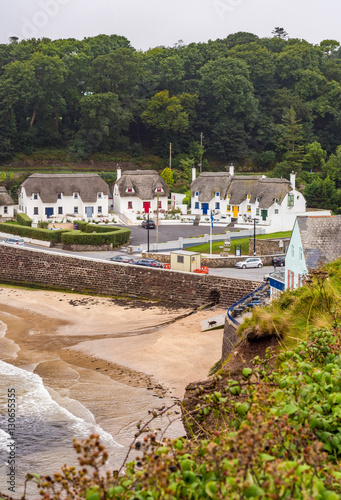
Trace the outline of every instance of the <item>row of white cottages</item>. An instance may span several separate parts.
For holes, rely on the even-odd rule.
[[[168,210],[169,186],[155,170],[139,170],[122,172],[118,168],[117,177],[112,196],[107,183],[96,174],[33,174],[24,181],[19,190],[18,211],[25,213],[35,221],[54,218],[60,220],[70,217],[83,218],[108,218],[111,208],[133,220],[139,214],[159,212],[160,219]],[[296,216],[306,214],[306,203],[302,194],[296,189],[294,172],[290,177],[290,181],[283,179],[274,179],[253,175],[235,175],[233,165],[228,172],[205,172],[196,177],[196,172],[193,168],[191,188],[191,214],[208,220],[211,212],[226,223],[233,222],[237,225],[251,224],[255,218],[272,232],[276,231],[292,229]],[[8,213],[0,215],[13,217],[7,198],[5,206]]]

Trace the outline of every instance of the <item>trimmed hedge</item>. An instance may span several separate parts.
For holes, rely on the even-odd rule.
[[[85,231],[85,229],[89,224],[89,223],[85,221],[80,220],[78,221],[74,221],[74,225],[77,225],[78,226],[78,230],[83,231]]]
[[[64,245],[108,245],[112,243],[114,248],[115,247],[121,246],[129,242],[131,232],[129,229],[121,228],[106,227],[94,225],[88,225],[86,228],[88,232],[75,231],[63,232],[61,240]],[[89,232],[88,226],[91,226]]]
[[[32,221],[32,220],[29,216],[24,213],[18,213],[16,217],[17,217],[17,220],[20,225],[25,226],[31,227]]]
[[[53,241],[60,244],[61,240],[62,234],[69,230],[61,230],[53,231],[46,229],[23,226],[16,224],[4,223],[0,223],[0,232],[2,232],[20,236],[22,237],[26,237],[38,240],[49,241]]]

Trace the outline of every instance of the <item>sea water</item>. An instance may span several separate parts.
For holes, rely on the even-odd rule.
[[[80,440],[86,438],[92,433],[99,434],[102,442],[113,458],[117,450],[122,447],[112,436],[95,423],[91,414],[88,410],[84,409],[85,418],[80,418],[56,402],[45,387],[40,376],[25,370],[0,361],[0,493],[10,493],[14,490],[8,490],[9,459],[14,457],[10,453],[10,443],[15,450],[15,479],[16,493],[22,494],[26,473],[50,474],[57,471],[60,467],[69,460],[68,465],[74,465],[76,459],[72,449],[72,441],[74,437]],[[13,399],[15,399],[15,412],[13,412]],[[13,422],[15,426],[8,426],[9,422]],[[79,402],[77,406],[79,411]]]

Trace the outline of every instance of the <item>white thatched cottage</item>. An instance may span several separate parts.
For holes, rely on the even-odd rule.
[[[304,197],[295,187],[295,174],[291,173],[290,180],[282,179],[275,179],[254,175],[234,175],[234,169],[232,165],[229,172],[204,172],[197,179],[193,171],[193,180],[191,186],[191,206],[192,214],[207,216],[212,210],[214,214],[223,215],[228,222],[234,222],[238,224],[248,224],[256,217],[261,225],[271,226],[271,232],[292,229],[296,216],[306,213],[306,203]]]
[[[15,204],[12,198],[8,193],[5,187],[4,186],[0,186],[0,216],[2,219],[13,218],[14,216],[14,210]]]
[[[80,218],[107,217],[109,209],[108,202],[110,191],[108,185],[96,174],[40,174],[36,173],[28,177],[21,185],[19,191],[19,211],[24,212],[34,220],[39,220],[51,218],[61,219],[65,217],[72,216]]]
[[[168,211],[168,205],[169,187],[162,177],[154,170],[145,170],[125,171],[121,176],[121,169],[117,169],[117,180],[114,187],[113,197],[114,209],[120,213],[130,215],[130,214],[145,213],[149,212],[154,213],[158,210],[162,213]]]

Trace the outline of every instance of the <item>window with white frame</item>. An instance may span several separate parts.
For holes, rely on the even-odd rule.
[[[102,197],[102,192],[99,192],[98,195],[98,199],[101,199]]]
[[[288,194],[288,207],[293,207],[294,205],[294,195],[292,194]]]
[[[73,196],[75,198],[73,199],[78,199],[78,192],[75,192]]]
[[[133,205],[132,201],[128,201],[128,209],[133,209]]]
[[[61,215],[63,214],[63,207],[58,207],[58,214]]]
[[[216,197],[220,197],[220,192],[216,192]]]
[[[128,187],[126,190],[126,192],[131,193],[133,192],[133,188],[132,187]]]
[[[195,197],[198,197],[199,196],[199,192],[197,190],[195,193]]]
[[[157,187],[156,190],[157,193],[162,193],[163,191],[162,187]]]
[[[78,207],[74,207],[74,214],[76,214],[77,216],[78,212]]]
[[[215,204],[215,208],[216,210],[220,210],[220,202],[216,202]]]
[[[4,214],[7,214],[8,212],[8,207],[6,206],[4,206]]]
[[[274,211],[275,214],[278,214],[279,212],[278,208],[277,210],[276,208]]]
[[[39,213],[38,207],[34,207],[34,215],[38,215]]]
[[[250,213],[251,211],[251,205],[247,205],[247,212]]]
[[[184,256],[182,256],[178,255],[177,258],[177,262],[180,263],[184,263]]]
[[[258,208],[256,208],[256,216],[259,216],[260,214],[260,209]]]
[[[195,202],[195,209],[199,209],[199,202]]]
[[[61,199],[62,197],[62,193],[58,193],[57,195],[57,199]]]
[[[260,203],[258,202],[260,202],[260,198],[258,197],[256,198],[256,202]]]
[[[232,211],[231,210],[231,205],[227,205],[226,210],[228,212]]]
[[[38,199],[38,194],[36,193],[33,194],[33,199],[36,200]]]
[[[102,214],[102,206],[98,206],[98,214]]]

